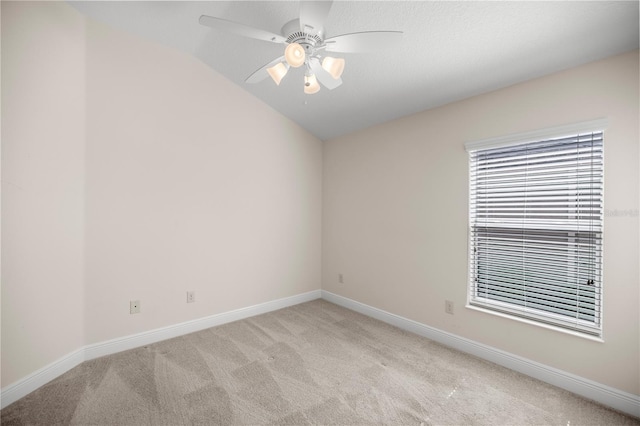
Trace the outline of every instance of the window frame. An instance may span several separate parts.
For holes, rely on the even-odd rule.
[[[604,262],[603,258],[604,248],[604,214],[600,217],[601,234],[599,252],[600,257],[596,265],[599,276],[599,287],[597,293],[597,304],[595,308],[598,314],[596,326],[581,327],[577,325],[573,327],[558,321],[549,320],[552,315],[548,313],[541,315],[516,309],[514,304],[505,303],[505,309],[500,309],[500,304],[493,301],[489,304],[476,302],[473,292],[477,292],[478,287],[473,281],[477,275],[473,268],[477,266],[476,257],[472,251],[475,247],[474,231],[473,214],[472,193],[474,182],[472,182],[473,159],[472,153],[497,148],[506,148],[566,137],[597,132],[602,132],[602,190],[601,201],[604,205],[604,143],[605,134],[608,123],[606,118],[588,121],[499,137],[468,142],[464,144],[466,150],[469,154],[468,179],[469,190],[468,195],[468,258],[467,302],[466,307],[472,309],[532,324],[589,338],[594,338],[601,341],[603,333],[603,299],[604,295],[603,278]],[[602,214],[605,206],[602,204]]]

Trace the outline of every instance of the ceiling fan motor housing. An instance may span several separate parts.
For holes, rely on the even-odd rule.
[[[308,55],[312,55],[316,47],[322,45],[324,33],[322,29],[316,34],[301,30],[300,27],[299,19],[295,19],[286,23],[281,30],[281,34],[285,37],[288,44],[297,43],[303,47]]]

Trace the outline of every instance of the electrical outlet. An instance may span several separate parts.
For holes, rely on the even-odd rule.
[[[141,304],[139,300],[133,300],[131,301],[130,302],[130,314],[137,314],[141,312]]]
[[[195,292],[193,291],[187,291],[187,303],[194,303],[195,301]]]
[[[344,279],[343,274],[339,274],[338,277],[338,282],[342,284],[344,283]]]
[[[453,315],[454,313],[454,304],[452,301],[446,300],[445,303],[445,313]]]

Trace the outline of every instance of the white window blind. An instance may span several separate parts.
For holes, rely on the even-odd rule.
[[[503,146],[480,143],[481,148],[468,147],[470,158],[470,267],[469,301],[471,305],[523,317],[593,335],[601,336],[603,200],[603,131],[589,131],[518,144],[511,141]]]

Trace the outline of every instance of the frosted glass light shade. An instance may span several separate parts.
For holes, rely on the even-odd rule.
[[[317,93],[320,89],[320,86],[314,74],[309,76],[305,76],[305,81],[304,92],[307,94],[313,94]]]
[[[322,64],[322,68],[326,70],[334,79],[338,79],[342,74],[344,70],[345,64],[345,60],[342,58],[335,58],[326,56],[323,60]]]
[[[276,84],[279,85],[283,77],[287,74],[289,66],[281,62],[270,68],[267,68],[267,71]]]
[[[305,49],[298,43],[291,43],[286,47],[284,57],[285,55],[285,59],[290,66],[297,68],[304,64],[305,60]]]

